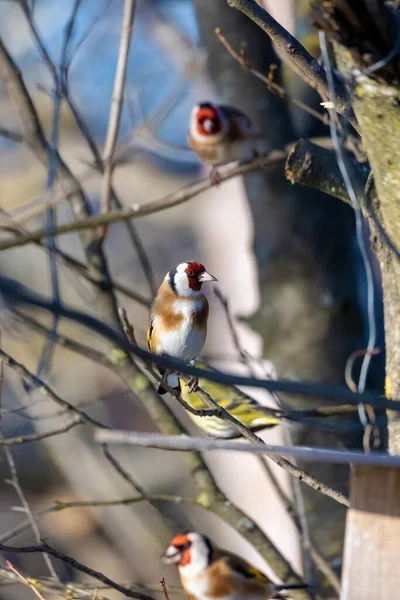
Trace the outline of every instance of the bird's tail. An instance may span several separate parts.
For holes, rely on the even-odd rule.
[[[168,386],[178,392],[182,391],[181,390],[180,381],[178,375],[175,373],[168,373],[166,377],[166,382]],[[164,385],[160,384],[157,393],[161,395],[163,395],[168,392],[167,391],[163,386]],[[161,375],[165,378],[165,369],[158,368]]]

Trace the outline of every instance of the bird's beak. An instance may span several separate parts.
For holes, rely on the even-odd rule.
[[[205,271],[199,276],[198,281],[202,283],[210,281],[218,281],[218,279],[212,275]]]
[[[181,557],[181,554],[174,546],[170,545],[161,557],[162,561],[166,564],[178,563]]]

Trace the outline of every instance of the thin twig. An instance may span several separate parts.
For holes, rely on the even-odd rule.
[[[134,329],[128,318],[126,310],[124,307],[119,307],[118,311],[120,317],[123,330],[130,344],[137,344],[135,337],[134,330]]]
[[[35,442],[62,434],[68,432],[79,424],[83,424],[83,421],[80,416],[75,416],[64,425],[58,428],[51,430],[47,432],[35,434],[30,434],[8,438],[0,438],[0,446],[7,446],[18,445],[26,443]]]
[[[265,454],[290,474],[316,490],[344,505],[349,507],[349,500],[345,495],[331,488],[280,456],[285,454],[290,455],[292,448],[294,456],[311,460],[323,460],[339,462],[368,462],[380,464],[395,464],[400,466],[400,460],[386,455],[379,455],[375,454],[368,459],[366,455],[354,452],[342,452],[318,448],[276,446],[263,443],[247,444],[223,440],[211,440],[197,437],[179,436],[163,436],[156,434],[143,434],[127,431],[106,430],[108,431],[97,431],[94,438],[101,443],[124,444],[131,444],[139,446],[178,451],[232,450],[261,454]]]
[[[216,185],[207,178],[185,187],[162,198],[141,206],[139,205],[105,214],[87,217],[59,226],[56,232],[58,236],[75,231],[81,231],[89,229],[95,229],[101,226],[150,215],[166,209],[178,206]],[[286,157],[286,153],[282,151],[273,151],[267,156],[242,162],[231,167],[219,171],[221,183],[231,178],[261,169],[277,162],[284,161]],[[46,230],[39,230],[11,240],[0,241],[0,251],[11,248],[42,240],[47,234]]]
[[[292,478],[292,486],[296,508],[296,517],[303,553],[303,566],[304,576],[310,587],[310,593],[312,600],[316,600],[315,565],[311,550],[312,546],[309,527],[302,488],[298,479]],[[293,445],[290,429],[286,428],[283,432],[283,440],[289,447]],[[290,455],[290,460],[294,465],[298,466],[297,459]]]
[[[78,51],[82,45],[93,31],[95,27],[100,21],[104,16],[112,1],[113,0],[106,0],[101,10],[100,10],[89,24],[79,39],[76,43],[73,49],[70,53],[67,63],[67,70],[69,70],[73,61],[77,57]]]
[[[122,112],[123,100],[131,38],[132,34],[134,13],[136,4],[136,0],[125,0],[120,45],[110,112],[108,128],[103,156],[104,164],[104,168],[101,203],[101,211],[103,214],[109,212],[111,208],[111,187],[113,167],[112,162],[117,142]],[[106,236],[106,228],[103,235]]]
[[[300,533],[301,528],[298,513],[295,505],[290,497],[286,494],[267,461],[261,459],[263,466],[278,496],[285,507],[294,524]],[[327,560],[322,554],[311,538],[310,543],[310,551],[317,567],[338,594],[340,593],[340,580],[336,573]]]
[[[111,589],[109,585],[89,582],[79,582],[79,586],[78,584],[66,581],[61,583],[45,577],[37,577],[32,581],[42,589],[52,593],[56,592],[67,598],[73,593],[75,598],[92,598],[94,590],[102,591]],[[19,578],[12,572],[0,567],[0,587],[19,585]],[[159,593],[160,584],[144,583],[145,584],[136,585],[137,589],[141,589],[144,591]],[[178,587],[169,586],[169,593],[176,595],[183,595],[183,589]],[[129,588],[134,586],[131,581],[120,581],[119,583]],[[110,600],[102,594],[97,596],[97,600]]]
[[[236,52],[226,38],[222,33],[220,28],[216,28],[215,31],[216,35],[223,45],[231,55],[242,67],[267,85],[269,90],[283,99],[287,99],[293,104],[317,119],[327,125],[329,124],[329,120],[326,114],[317,111],[301,101],[293,97],[281,86],[274,82],[272,78],[266,76],[250,65],[245,56]]]
[[[246,515],[231,502],[227,503],[226,498],[219,489],[201,457],[194,453],[185,453],[184,460],[193,476],[198,492],[198,498],[202,505],[224,520],[228,524],[237,528],[242,519],[247,519]],[[185,431],[168,409],[163,405],[151,387],[144,389],[141,384],[139,392],[137,388],[137,372],[128,360],[118,366],[118,372],[134,392],[140,395],[144,404],[161,429],[167,433],[178,433]],[[284,577],[287,582],[301,583],[301,579],[293,570],[290,565],[267,536],[254,524],[250,531],[247,527],[239,526],[239,531],[249,542],[253,543],[262,555],[266,558],[279,577]],[[129,354],[131,346],[124,337],[117,333],[116,339],[108,338],[114,345],[117,340],[117,344]],[[305,591],[296,593],[299,599],[308,597],[308,593]],[[2,286],[2,290],[9,288],[8,284]],[[108,332],[110,327],[104,324]]]
[[[255,378],[256,374],[247,354],[243,349],[240,343],[238,335],[235,327],[233,321],[229,307],[229,303],[227,298],[223,296],[218,287],[214,287],[214,294],[220,301],[226,317],[227,322],[232,338],[234,344],[243,364],[247,365],[250,374]]]
[[[33,546],[13,547],[0,544],[0,550],[4,552],[21,554],[26,553],[36,553],[49,554],[54,557],[69,565],[73,568],[94,578],[106,584],[128,597],[137,599],[138,600],[154,600],[152,597],[134,590],[123,587],[102,573],[90,568],[73,558],[68,556],[61,552],[54,549],[46,543],[44,543]]]
[[[170,511],[164,509],[164,508],[161,502],[153,495],[147,493],[145,489],[141,486],[133,476],[129,473],[126,470],[110,451],[106,443],[102,445],[103,453],[110,464],[121,477],[140,495],[143,500],[147,501],[150,505],[161,517],[168,525],[171,531],[175,531],[179,528],[171,516]],[[180,497],[176,497],[173,501],[175,503],[192,503],[192,500],[186,500]],[[170,502],[172,498],[167,501]]]
[[[32,590],[37,597],[41,600],[46,600],[44,596],[41,593],[33,581],[26,578],[18,571],[10,561],[6,561],[6,565],[9,570],[16,574],[21,581],[27,586],[32,589]]]
[[[101,155],[96,143],[85,121],[81,115],[70,93],[69,84],[69,71],[73,57],[76,53],[77,49],[70,56],[69,60],[63,61],[64,65],[60,70],[60,76],[58,76],[57,70],[35,25],[32,13],[26,1],[24,0],[21,5],[23,11],[32,35],[38,47],[44,63],[50,72],[56,85],[61,86],[63,94],[78,127],[83,137],[92,153],[96,166],[103,172],[103,163]],[[154,278],[150,263],[138,233],[133,223],[127,222],[126,225],[133,244],[136,249],[144,272],[147,278],[153,296],[155,293]],[[111,186],[112,199],[116,207],[120,209],[123,205],[119,199],[114,189]],[[92,23],[91,28],[96,23]]]
[[[32,581],[38,586],[46,592],[57,593],[63,597],[68,598],[73,594],[73,598],[88,598],[92,600],[94,591],[98,590],[97,600],[108,600],[110,599],[98,593],[112,588],[108,585],[99,583],[83,582],[79,582],[79,585],[71,582],[57,582],[45,577],[35,577]],[[20,584],[19,578],[12,572],[0,567],[0,587],[6,587]],[[135,587],[141,591],[158,593],[160,590],[160,584],[147,583],[139,584],[133,584],[128,580],[126,581],[120,581],[119,583],[129,588]],[[175,586],[169,586],[169,593],[176,595],[184,595],[182,588]]]
[[[200,504],[197,499],[165,494],[154,494],[145,496],[140,495],[133,497],[122,498],[109,500],[94,500],[66,502],[60,501],[55,501],[54,505],[42,510],[34,515],[35,520],[39,521],[48,515],[59,512],[63,510],[83,507],[88,508],[122,506],[130,506],[144,501],[153,502],[168,502],[172,504]],[[25,522],[20,523],[16,526],[0,535],[0,542],[5,543],[24,532],[30,527],[30,523],[27,519]]]
[[[296,69],[308,83],[318,91],[323,99],[334,100],[335,110],[346,116],[353,126],[357,127],[356,121],[352,112],[348,95],[344,87],[339,81],[335,81],[336,91],[334,99],[331,97],[331,93],[324,70],[319,64],[308,52],[300,42],[285,29],[264,9],[254,0],[227,0],[229,5],[243,13],[268,34],[282,56],[287,62],[288,66]]]
[[[22,364],[18,362],[12,357],[0,348],[0,357],[4,364],[12,369],[21,376],[25,378],[36,387],[39,393],[48,398],[60,406],[77,415],[82,422],[97,428],[106,428],[106,426],[91,417],[81,410],[77,408],[67,401],[63,399],[46,384],[44,382],[31,372]]]
[[[162,589],[165,599],[166,600],[170,600],[167,588],[166,582],[164,577],[162,577],[160,581],[160,585]]]
[[[13,487],[21,503],[24,512],[27,516],[36,540],[39,544],[41,537],[39,529],[28,502],[20,485],[16,466],[11,451],[6,445],[4,451],[10,469],[11,479],[7,479],[6,482]],[[48,554],[44,553],[43,555],[44,561],[49,571],[51,577],[58,579],[58,576]],[[4,438],[2,434],[0,438]]]
[[[63,91],[62,82],[62,73],[65,67],[68,48],[72,37],[76,17],[80,6],[81,0],[75,0],[70,17],[65,27],[63,42],[60,55],[59,68],[59,74],[55,76],[54,85],[54,98],[53,119],[51,135],[48,150],[48,159],[47,196],[50,197],[57,178],[58,162],[59,121]],[[56,209],[49,205],[46,211],[46,217],[48,236],[49,259],[53,298],[54,302],[60,302],[59,278],[57,261],[58,257],[57,246],[55,238],[55,233],[57,226],[57,220]],[[54,335],[56,334],[58,325],[58,317],[54,316],[52,331],[48,338],[40,356],[38,364],[37,375],[40,377],[50,365],[53,353],[54,343]]]

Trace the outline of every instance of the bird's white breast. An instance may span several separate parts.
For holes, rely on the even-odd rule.
[[[200,298],[195,300],[182,300],[178,299],[174,301],[173,309],[176,314],[182,315],[183,319],[175,329],[171,330],[164,330],[159,337],[159,342],[157,352],[161,354],[163,353],[186,362],[193,360],[199,355],[205,342],[206,330],[201,331],[193,325],[193,319],[196,313],[200,311],[204,308],[204,300]],[[154,326],[157,327],[157,322]]]

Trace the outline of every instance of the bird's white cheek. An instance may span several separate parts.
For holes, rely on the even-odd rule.
[[[197,126],[193,126],[190,131],[190,135],[193,141],[201,145],[214,145],[222,142],[225,136],[225,132],[221,131],[220,133],[214,134],[209,134],[201,133],[197,130]]]

